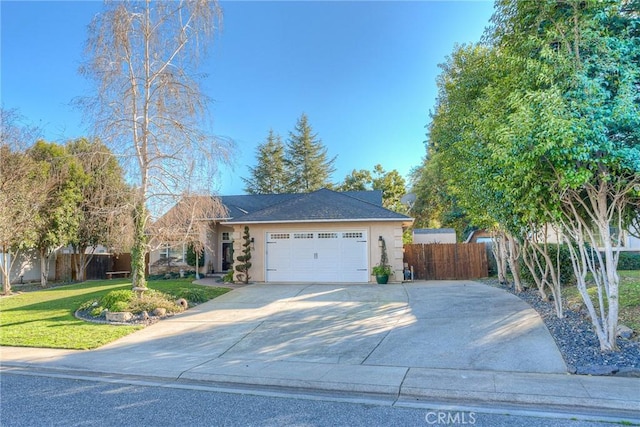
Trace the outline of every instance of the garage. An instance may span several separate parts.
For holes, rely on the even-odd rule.
[[[368,238],[366,230],[339,230],[332,229],[316,231],[279,231],[266,233],[266,282],[324,282],[347,283],[361,283],[369,281],[368,251]]]

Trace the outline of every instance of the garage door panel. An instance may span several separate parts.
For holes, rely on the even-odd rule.
[[[293,281],[310,282],[367,282],[369,278],[368,269],[368,253],[367,232],[360,230],[350,231],[334,230],[325,230],[310,232],[287,232],[267,233],[267,281],[282,281],[289,282]]]

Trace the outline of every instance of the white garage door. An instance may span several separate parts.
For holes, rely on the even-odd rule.
[[[272,282],[368,282],[369,276],[367,258],[367,232],[360,230],[326,230],[328,231],[291,232],[287,231],[267,233],[266,274],[266,282]]]

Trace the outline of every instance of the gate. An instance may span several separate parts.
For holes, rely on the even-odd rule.
[[[458,243],[454,244],[410,244],[404,246],[404,262],[413,267],[415,280],[462,280],[488,277],[488,266],[485,245],[481,243]]]

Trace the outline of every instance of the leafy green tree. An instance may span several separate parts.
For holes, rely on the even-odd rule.
[[[290,179],[287,191],[293,193],[308,193],[326,187],[332,187],[330,179],[335,169],[333,165],[337,157],[329,159],[327,155],[327,149],[314,132],[304,112],[297,121],[294,131],[290,132],[286,147],[286,165]]]
[[[378,190],[382,192],[383,206],[397,212],[406,212],[406,207],[400,201],[406,192],[406,183],[404,179],[397,170],[385,171],[381,164],[376,164],[371,172],[364,169],[352,171],[336,189],[340,191],[355,191]]]
[[[412,170],[410,180],[411,193],[416,194],[416,199],[409,212],[415,219],[414,228],[440,228],[444,227],[455,228],[458,239],[463,240],[473,228],[465,211],[457,202],[457,197],[448,191],[447,182],[436,159],[427,156],[424,160],[422,165]]]
[[[343,182],[337,188],[338,191],[362,191],[371,190],[372,179],[371,172],[365,169],[357,170],[353,169],[351,173],[346,176]]]
[[[447,187],[457,198],[475,224],[495,225],[502,233],[510,251],[509,260],[514,274],[517,269],[513,262],[519,253],[521,243],[548,223],[558,228],[569,242],[577,284],[593,323],[602,351],[615,349],[618,304],[617,249],[610,233],[611,226],[626,229],[637,211],[640,173],[639,132],[639,84],[640,44],[638,40],[638,3],[573,1],[541,3],[501,0],[496,3],[494,25],[487,34],[485,45],[458,47],[444,67],[439,82],[440,93],[430,128],[430,141],[447,177]],[[588,272],[597,288],[598,311],[586,291]],[[592,247],[601,247],[601,252],[592,251]]]
[[[37,237],[34,226],[39,211],[46,202],[47,191],[45,171],[35,160],[26,154],[25,146],[32,143],[38,133],[37,129],[21,123],[22,119],[21,115],[15,110],[0,109],[0,268],[2,283],[2,290],[5,295],[11,293],[10,276],[12,267],[25,251],[34,246]]]
[[[56,251],[64,246],[71,244],[78,231],[83,217],[77,207],[82,201],[82,188],[87,181],[87,177],[77,159],[69,154],[64,146],[39,140],[28,152],[29,156],[45,171],[45,181],[42,185],[47,188],[46,201],[39,206],[33,226],[36,234],[35,245],[39,252],[41,264],[41,286],[47,286],[50,256]]]
[[[113,153],[98,139],[81,138],[67,143],[66,147],[69,154],[75,157],[80,164],[87,178],[80,189],[82,196],[81,202],[76,207],[81,217],[76,234],[71,241],[75,254],[74,258],[76,273],[76,280],[81,281],[85,280],[85,271],[92,258],[94,252],[98,245],[103,245],[111,250],[122,251],[128,250],[131,244],[132,225],[130,211],[132,204],[132,191],[124,181],[124,173]]]
[[[372,178],[372,189],[382,191],[383,206],[388,209],[398,212],[406,212],[406,206],[401,202],[401,198],[406,194],[406,180],[401,176],[397,170],[385,171],[383,167],[379,164],[374,166]]]
[[[242,178],[245,184],[244,191],[249,194],[278,194],[287,192],[288,185],[290,180],[285,161],[285,147],[281,140],[281,137],[270,130],[265,142],[259,145],[256,151],[257,166],[253,167],[249,167],[250,174],[250,178]]]

